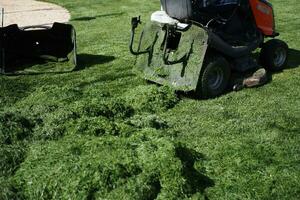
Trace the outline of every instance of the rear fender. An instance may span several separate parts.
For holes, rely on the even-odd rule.
[[[257,26],[265,36],[275,37],[277,34],[275,31],[275,24],[274,13],[273,9],[272,4],[265,0],[250,0],[250,4],[255,20]]]
[[[179,30],[174,26],[152,22],[149,22],[144,28],[141,34],[138,44],[138,50],[144,53],[137,56],[135,71],[146,79],[155,82],[159,84],[172,86],[175,90],[191,91],[196,89],[201,70],[208,45],[208,35],[206,30],[194,25],[189,26],[189,28],[185,30]]]

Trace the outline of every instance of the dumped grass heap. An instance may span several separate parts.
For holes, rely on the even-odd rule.
[[[130,103],[138,112],[149,112],[153,113],[154,112],[165,111],[175,106],[178,101],[178,98],[174,95],[174,91],[170,88],[166,86],[158,87],[158,89],[156,85],[150,85],[146,86],[142,85],[135,88],[130,91],[129,90],[127,94],[125,94],[126,101]]]
[[[162,137],[160,132],[153,129],[144,129],[146,130],[136,132],[127,138],[121,138],[108,136],[106,137],[69,136],[56,142],[52,141],[46,144],[36,144],[31,147],[26,160],[16,174],[15,179],[19,187],[23,189],[24,195],[29,199],[55,199],[59,198],[68,199],[117,199],[121,196],[125,199],[177,199],[193,195],[188,192],[197,192],[188,189],[195,186],[189,185],[195,177],[184,176],[188,173],[185,163],[177,154],[182,151],[168,137]]]
[[[20,199],[21,197],[10,178],[15,174],[18,169],[20,165],[26,158],[27,149],[32,137],[34,126],[34,122],[29,118],[22,114],[18,112],[6,111],[1,111],[0,114],[0,199]]]
[[[115,98],[110,95],[97,97],[74,96],[74,89],[61,88],[55,92],[56,87],[49,87],[40,89],[23,101],[19,106],[33,102],[38,98],[39,102],[23,109],[23,113],[30,113],[27,117],[21,112],[3,112],[0,116],[2,126],[1,139],[2,143],[1,150],[1,170],[11,177],[2,188],[1,198],[6,199],[15,198],[36,199],[118,199],[120,195],[126,199],[174,199],[188,197],[194,195],[202,195],[203,191],[199,189],[190,190],[193,177],[188,175],[187,167],[194,169],[193,163],[200,159],[194,157],[189,161],[185,161],[181,154],[181,146],[172,139],[174,134],[168,131],[169,125],[165,120],[155,113],[163,112],[174,106],[179,101],[174,92],[166,87],[158,87],[154,85],[141,86],[128,91],[124,98]],[[64,91],[64,95],[60,96],[55,93]],[[29,150],[27,144],[31,144]]]
[[[31,138],[33,131],[34,125],[32,121],[19,113],[7,112],[0,112],[0,176],[7,176],[13,174],[18,167],[20,163],[24,160],[26,151],[26,147],[29,139]]]

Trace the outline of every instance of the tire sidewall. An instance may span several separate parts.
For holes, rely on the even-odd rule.
[[[230,66],[226,59],[221,56],[218,56],[208,62],[207,63],[202,71],[199,81],[198,85],[199,85],[198,93],[200,93],[201,97],[204,98],[213,98],[219,96],[224,93],[228,85],[229,80],[230,76]],[[209,85],[209,77],[213,70],[217,69],[222,70],[222,76],[223,78],[221,83],[219,87],[215,89],[212,89]]]
[[[287,63],[288,53],[288,45],[284,42],[280,40],[276,39],[272,39],[272,40],[267,41],[263,46],[261,50],[260,57],[261,65],[262,63],[263,67],[271,71],[279,71],[283,70]],[[279,49],[283,49],[281,50],[285,51],[285,60],[280,66],[276,66],[274,59],[275,59],[275,51]]]

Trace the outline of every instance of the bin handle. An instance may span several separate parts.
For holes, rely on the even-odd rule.
[[[131,20],[131,37],[129,47],[129,49],[132,54],[137,56],[138,55],[144,54],[150,52],[146,50],[144,51],[138,51],[140,50],[135,51],[133,48],[134,39],[135,35],[135,29],[139,26],[137,25],[141,24],[140,16],[138,17],[133,17]]]
[[[31,26],[26,26],[21,28],[21,30],[26,31],[24,30],[39,28],[39,29],[43,29],[47,30],[51,29],[51,27],[44,25],[33,25]]]

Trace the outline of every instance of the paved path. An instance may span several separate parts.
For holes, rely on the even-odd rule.
[[[0,8],[4,8],[4,26],[11,24],[18,24],[20,27],[32,25],[50,25],[54,22],[68,22],[70,18],[70,13],[66,9],[54,4],[48,3],[32,0],[0,0]],[[0,27],[1,25],[1,17],[0,19]],[[0,12],[1,14],[1,9]]]

